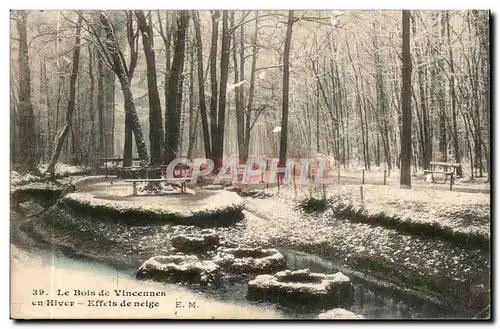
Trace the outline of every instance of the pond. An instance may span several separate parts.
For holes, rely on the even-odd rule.
[[[365,276],[361,273],[357,273],[316,256],[291,250],[280,250],[286,258],[289,269],[293,270],[305,268],[309,268],[312,272],[331,273],[335,273],[340,270],[350,278],[355,287],[355,299],[354,303],[349,310],[357,314],[361,314],[370,319],[435,319],[440,318],[444,319],[471,318],[472,314],[467,314],[455,311],[450,308],[426,299],[411,292],[398,289],[387,284]]]
[[[289,269],[294,270],[308,268],[313,272],[328,273],[335,273],[339,270],[349,276],[355,287],[355,302],[348,310],[360,314],[369,319],[406,319],[441,318],[445,319],[458,318],[471,318],[470,314],[459,313],[447,307],[413,294],[407,291],[401,291],[382,282],[366,278],[362,274],[353,272],[339,266],[333,262],[325,260],[320,257],[286,249],[281,249]],[[263,310],[274,310],[286,318],[314,318],[324,310],[305,307],[293,308],[272,304],[266,302],[250,301],[246,300],[247,283],[250,278],[243,279],[239,278],[225,279],[223,286],[215,287],[183,286],[196,294],[200,293],[220,302],[235,303],[242,307],[259,307]],[[108,277],[130,279],[134,277],[135,268],[130,268],[118,270],[110,266],[95,262],[63,256],[56,252],[46,251],[44,255],[43,265],[83,272],[88,272]],[[176,290],[175,284],[160,284],[166,290]],[[137,289],[141,288],[142,282],[137,281]]]

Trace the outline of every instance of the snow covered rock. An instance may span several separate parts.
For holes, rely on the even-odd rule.
[[[177,282],[187,281],[197,283],[208,283],[218,279],[220,275],[220,267],[211,261],[201,261],[197,256],[191,255],[171,255],[169,256],[156,256],[149,259],[143,263],[136,273],[136,278],[139,279],[166,280]]]
[[[248,289],[247,298],[252,299],[267,300],[286,304],[307,305],[308,307],[329,306],[351,306],[354,298],[354,288],[348,277],[340,272],[333,274],[311,273],[309,269],[293,271],[288,270],[279,272],[274,275],[260,275],[248,283]]]
[[[21,209],[26,216],[32,216],[41,213],[45,208],[35,201],[33,200],[29,200],[19,204],[20,209]]]
[[[221,248],[216,256],[212,260],[221,267],[229,272],[240,274],[254,273],[255,274],[272,273],[286,268],[286,262],[284,256],[275,249],[263,249],[259,247],[257,248]]]
[[[363,315],[359,315],[349,311],[342,308],[336,308],[322,313],[317,316],[317,319],[363,319],[364,317]]]
[[[172,246],[181,252],[190,253],[201,253],[215,249],[219,246],[220,242],[219,236],[214,230],[206,229],[202,230],[200,234],[177,235],[171,238],[171,242]]]

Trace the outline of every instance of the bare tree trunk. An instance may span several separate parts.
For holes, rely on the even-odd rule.
[[[165,11],[165,29],[163,26],[161,12],[157,10],[157,18],[159,27],[159,31],[164,43],[166,53],[165,54],[165,64],[164,85],[164,89],[165,105],[168,98],[168,82],[170,73],[171,65],[171,42],[176,20],[175,17],[169,22],[169,16],[173,16],[167,11]],[[169,28],[169,23],[171,24]]]
[[[212,36],[210,54],[210,70],[211,92],[210,114],[211,134],[212,139],[211,144],[212,147],[211,152],[212,158],[215,158],[219,152],[217,148],[219,144],[218,138],[219,138],[218,132],[217,111],[218,84],[217,83],[217,55],[218,35],[219,15],[220,17],[219,11],[211,11],[212,19]]]
[[[281,130],[279,156],[279,166],[282,167],[286,166],[287,145],[288,129],[289,96],[289,58],[291,45],[292,29],[294,21],[294,11],[290,9],[288,16],[287,28],[283,58],[283,96],[282,107]],[[283,175],[279,176],[283,178]]]
[[[22,163],[19,163],[19,168],[26,172],[36,172],[37,159],[36,150],[36,141],[35,122],[32,102],[31,101],[31,78],[29,62],[27,35],[27,11],[18,11],[17,24],[19,36],[19,70],[20,74],[19,81],[19,132],[18,137],[20,138],[19,149],[19,156],[16,158]]]
[[[186,30],[188,25],[189,17],[188,11],[183,10],[178,12],[177,21],[177,30],[175,42],[174,53],[168,86],[169,90],[168,95],[165,121],[165,163],[168,164],[175,159],[178,148],[181,107],[180,109],[181,100],[179,98],[179,88],[182,88],[182,84],[180,84],[182,71],[184,66]]]
[[[104,132],[104,155],[107,157],[112,157],[114,154],[114,134],[115,102],[114,98],[115,90],[115,73],[111,70],[104,66],[104,116],[103,120]]]
[[[202,125],[203,138],[205,153],[205,158],[211,158],[211,153],[212,153],[210,141],[210,133],[208,125],[208,121],[206,105],[205,94],[205,84],[203,66],[203,62],[202,41],[200,24],[198,12],[193,11],[193,19],[195,30],[196,35],[197,61],[198,77],[199,99],[200,110]]]
[[[153,49],[153,41],[154,37],[152,27],[148,25],[143,11],[137,10],[135,14],[137,18],[139,29],[142,33],[143,47],[146,60],[149,103],[149,117],[150,129],[149,133],[150,143],[151,165],[157,165],[161,163],[162,153],[162,147],[164,143],[163,136],[162,116],[160,100],[157,83],[156,68],[155,53]]]
[[[245,11],[241,11],[240,32],[240,47],[239,51],[240,59],[240,75],[239,77],[241,81],[245,81],[245,48],[244,44],[245,36],[245,24],[243,24],[244,16],[246,15]],[[244,115],[245,109],[245,91],[244,84],[237,88],[239,89],[239,98],[240,96],[239,104],[241,112],[241,122],[243,123],[245,119]],[[237,129],[241,129],[242,133],[241,134],[242,142],[241,147],[244,149],[240,151],[240,144],[238,144],[239,154],[239,159],[241,164],[246,162],[245,139],[244,125]],[[258,33],[258,26],[256,25],[255,35]],[[239,119],[236,120],[239,121]]]
[[[219,97],[218,111],[217,138],[218,144],[214,152],[215,164],[215,169],[222,167],[222,162],[224,150],[225,117],[226,107],[226,94],[229,69],[229,59],[231,43],[231,32],[229,28],[229,21],[228,10],[223,10],[223,18],[222,31],[223,35],[222,39],[221,58]]]
[[[81,25],[83,20],[83,16],[79,15],[76,31],[75,44],[73,54],[73,67],[70,79],[70,85],[69,89],[70,93],[66,117],[66,123],[58,138],[57,144],[49,162],[46,172],[52,176],[54,175],[55,167],[67,135],[71,126],[73,113],[75,106],[75,95],[80,53],[80,39]]]
[[[94,162],[93,165],[95,165],[96,157],[96,153],[95,130],[95,110],[94,101],[95,87],[93,67],[94,63],[93,64],[94,57],[93,52],[91,47],[89,45],[88,49],[89,55],[89,65],[88,65],[90,85],[89,96],[89,118],[91,127],[90,134],[90,143],[89,150],[86,156],[88,162],[89,157]]]
[[[188,146],[187,157],[191,159],[197,133],[199,111],[195,110],[195,101],[194,97],[195,81],[194,77],[195,73],[194,68],[195,65],[194,50],[190,49],[190,61],[189,84],[189,121],[188,142]]]
[[[456,163],[461,163],[461,158],[459,144],[457,124],[456,96],[455,87],[455,73],[454,60],[452,48],[451,44],[450,31],[449,12],[446,10],[447,34],[447,38],[449,53],[449,63],[450,67],[449,84],[449,88],[451,96],[451,105],[452,127],[451,132],[453,140],[455,160]],[[457,171],[457,176],[460,177],[463,175],[461,166]]]
[[[257,45],[258,23],[258,10],[255,13],[255,32],[252,38],[252,58],[250,78],[248,99],[248,103],[245,114],[245,129],[244,144],[244,148],[243,152],[244,162],[246,162],[249,156],[250,141],[251,127],[251,122],[250,124],[252,110],[253,106],[253,102],[255,90],[255,74],[257,58],[257,52],[258,50]]]
[[[402,84],[401,95],[402,117],[401,142],[401,164],[400,185],[402,186],[411,187],[411,179],[412,135],[411,131],[412,129],[411,95],[411,74],[412,68],[410,46],[410,11],[406,10],[403,10],[402,17],[402,60],[403,64],[402,71]]]
[[[135,107],[133,96],[131,91],[130,76],[132,76],[135,65],[131,65],[129,69],[127,69],[123,54],[119,48],[115,36],[112,25],[103,13],[101,13],[100,18],[106,37],[106,46],[112,60],[114,71],[119,80],[123,94],[125,103],[125,110],[126,134],[127,132],[127,127],[132,131],[135,138],[138,154],[141,161],[144,164],[148,163],[148,156],[143,134]],[[132,158],[131,147],[124,149],[124,157],[123,166],[130,166]],[[131,139],[132,134],[126,135],[125,138]]]
[[[51,125],[52,118],[51,114],[52,108],[51,110],[50,96],[48,88],[49,80],[47,76],[46,69],[46,65],[43,60],[41,63],[41,83],[40,90],[44,105],[44,108],[46,112],[47,126],[47,146],[44,153],[44,159],[49,159],[52,151],[51,146],[52,148],[51,138],[52,134],[52,123]]]
[[[444,72],[441,72],[440,77],[441,81],[437,85],[438,89],[437,92],[439,108],[439,151],[443,156],[443,161],[447,161],[447,148],[448,140],[447,142],[446,121],[445,103],[444,86]],[[441,23],[440,21],[441,29],[440,40],[444,40],[445,28],[445,22],[443,13],[441,13]],[[445,66],[443,64],[444,58],[440,57],[437,64],[441,67]],[[439,22],[436,23],[436,29],[438,29]]]
[[[19,110],[19,103],[17,99],[11,83],[10,100],[10,114],[11,118],[10,131],[10,158],[12,163],[17,164],[18,162],[18,158],[19,146],[17,142],[18,140],[19,116],[18,112]]]
[[[240,81],[238,65],[238,58],[237,45],[235,41],[234,46],[233,54],[234,72],[234,81],[235,87],[234,91],[235,95],[235,106],[237,138],[237,142],[239,159],[239,163],[241,164],[245,163],[244,156],[244,113],[242,99],[239,91],[243,89],[238,85]],[[231,15],[231,27],[234,28],[234,10]],[[240,56],[242,52],[244,53],[244,49],[240,47]],[[244,66],[244,62],[241,63],[241,68],[245,67]],[[244,54],[239,58],[244,60]],[[240,78],[243,80],[243,77]]]
[[[104,83],[104,69],[102,59],[99,55],[97,59],[98,66],[97,93],[97,104],[98,120],[99,124],[98,129],[99,133],[98,134],[98,154],[101,158],[105,156],[104,141],[104,117],[105,103],[104,98],[105,94]]]

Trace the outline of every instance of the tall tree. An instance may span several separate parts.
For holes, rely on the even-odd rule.
[[[104,129],[104,152],[106,157],[112,157],[114,154],[115,111],[115,73],[105,65],[104,68],[104,104],[105,114],[103,119]]]
[[[195,29],[196,41],[197,69],[199,102],[202,125],[203,142],[205,153],[206,158],[211,158],[211,153],[210,134],[209,130],[207,112],[205,94],[205,83],[203,67],[203,53],[201,31],[199,15],[198,11],[193,11],[193,16],[192,14]]]
[[[55,166],[57,162],[65,140],[72,124],[72,119],[75,107],[75,102],[76,84],[77,80],[79,63],[80,53],[80,38],[81,28],[83,20],[83,16],[79,15],[76,31],[75,43],[73,53],[73,65],[72,72],[70,77],[69,96],[68,106],[66,116],[66,123],[58,138],[57,144],[55,149],[52,155],[47,168],[46,173],[54,176]]]
[[[99,126],[98,127],[98,154],[100,158],[105,157],[106,154],[105,150],[104,137],[104,132],[105,124],[104,120],[105,102],[105,94],[104,71],[104,67],[103,62],[101,56],[97,56],[97,62],[98,64],[97,71],[98,76],[97,81],[97,109]]]
[[[134,25],[133,15],[131,11],[125,11],[126,19],[126,32],[127,40],[129,45],[130,53],[130,62],[128,66],[127,72],[127,76],[130,85],[132,80],[134,71],[138,61],[138,31],[135,30]],[[125,130],[124,151],[124,155],[123,166],[128,167],[132,166],[133,150],[133,127],[134,123],[130,112],[125,110]],[[126,65],[124,60],[122,65]],[[120,29],[122,27],[117,27]],[[135,103],[134,106],[135,109]]]
[[[239,163],[241,164],[245,163],[243,154],[244,144],[244,113],[242,99],[241,95],[240,86],[240,79],[243,80],[243,76],[239,77],[241,72],[238,68],[238,52],[236,40],[235,40],[232,53],[233,55],[234,88],[235,100],[234,99],[235,104],[236,126],[237,142],[239,158]],[[240,46],[240,55],[243,51],[243,56],[239,56],[242,61],[240,64],[242,69],[244,66],[244,49]],[[234,17],[234,10],[231,14],[231,24],[232,30],[235,26]],[[240,28],[243,29],[243,24]]]
[[[411,75],[412,69],[410,43],[410,10],[403,10],[402,15],[402,83],[401,96],[402,116],[401,139],[401,163],[400,186],[411,187],[411,168],[412,146],[412,125],[411,96]]]
[[[214,158],[218,152],[217,150],[219,143],[218,139],[219,137],[218,131],[217,110],[218,89],[217,78],[217,57],[218,35],[219,18],[220,14],[218,10],[214,11],[211,11],[212,25],[212,33],[210,53],[210,80],[211,90],[210,113],[210,117],[211,135],[212,139],[211,144],[212,148],[211,153]]]
[[[150,132],[149,130],[150,146],[151,164],[156,165],[160,164],[162,156],[163,136],[162,114],[161,111],[160,99],[158,91],[156,71],[156,65],[154,47],[153,41],[154,37],[152,27],[146,22],[146,18],[143,11],[137,10],[135,12],[137,19],[140,32],[141,31],[143,43],[143,49],[145,54],[147,69],[147,78],[149,102],[149,116]]]
[[[103,28],[106,40],[103,52],[109,66],[111,67],[118,78],[122,91],[124,97],[125,105],[126,126],[129,124],[134,136],[140,160],[144,164],[148,163],[148,157],[147,150],[142,130],[136,110],[134,101],[131,89],[130,78],[133,74],[133,68],[135,68],[135,63],[128,68],[123,54],[118,44],[112,24],[103,12],[100,12],[99,18]],[[131,161],[131,154],[126,156],[124,153],[124,166],[130,165],[125,161],[127,157],[127,162]],[[126,128],[126,135],[127,133],[127,127]]]
[[[186,32],[189,19],[189,12],[184,10],[177,12],[177,29],[174,50],[174,56],[172,62],[171,70],[168,83],[169,92],[166,106],[165,125],[165,163],[168,164],[176,157],[179,139],[179,130],[181,115],[181,111],[180,104],[183,103],[179,99],[179,87],[182,91],[181,76],[184,66]]]
[[[19,35],[19,77],[18,126],[18,138],[20,138],[19,149],[20,155],[16,158],[23,162],[19,169],[26,172],[36,172],[37,159],[36,150],[36,135],[34,113],[31,98],[31,77],[29,61],[27,34],[27,11],[18,11],[17,20],[17,27]]]
[[[251,124],[252,112],[254,105],[255,84],[255,80],[257,57],[258,47],[257,43],[257,39],[259,28],[259,12],[255,10],[255,31],[252,37],[252,57],[251,66],[249,87],[248,96],[248,101],[245,113],[245,132],[244,136],[243,159],[245,163],[248,159],[250,144],[250,137],[252,126]]]
[[[94,52],[93,47],[89,45],[88,48],[88,53],[89,57],[88,64],[88,71],[89,75],[88,78],[90,82],[90,89],[88,93],[88,106],[90,126],[91,126],[90,133],[90,144],[87,149],[88,151],[86,157],[86,163],[88,163],[89,157],[91,161],[95,163],[97,154],[96,155],[95,130],[95,118],[96,108],[94,103],[95,95],[95,86],[93,64],[94,66]]]
[[[216,169],[221,167],[222,163],[224,144],[225,126],[226,96],[229,67],[229,61],[231,42],[231,32],[229,28],[229,18],[228,11],[224,9],[223,13],[222,36],[221,59],[219,98],[218,108],[217,127],[216,134],[218,135],[217,139],[217,143],[213,150],[214,161]]]
[[[288,16],[287,27],[284,51],[283,56],[283,96],[282,107],[281,130],[280,142],[279,155],[279,166],[282,167],[286,166],[287,145],[288,129],[289,100],[289,76],[290,72],[289,67],[289,60],[291,44],[293,23],[294,23],[294,11],[290,9]]]
[[[446,16],[447,34],[448,49],[449,59],[450,72],[449,77],[449,87],[451,107],[452,127],[450,130],[452,136],[454,153],[456,163],[461,163],[461,158],[459,142],[458,134],[457,121],[456,97],[455,86],[455,68],[454,59],[451,41],[450,34],[450,24],[449,13],[447,10],[445,16]],[[462,171],[462,167],[457,168],[457,176],[460,177],[463,175]]]

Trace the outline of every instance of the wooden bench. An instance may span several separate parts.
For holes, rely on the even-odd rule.
[[[99,165],[103,167],[107,167],[107,163],[110,162],[112,166],[118,166],[120,162],[122,163],[124,159],[125,158],[100,158],[99,161]],[[140,161],[140,158],[132,158],[132,161]]]
[[[124,181],[133,183],[133,195],[136,196],[137,194],[137,189],[136,184],[139,182],[162,182],[177,183],[180,185],[181,189],[181,193],[186,193],[186,182],[192,179],[190,178],[192,177],[185,177],[181,178],[171,178],[151,179],[128,179]]]
[[[437,162],[433,161],[434,162],[430,162],[430,169],[428,170],[424,170],[424,175],[431,174],[432,181],[434,182],[434,173],[440,174],[444,174],[445,175],[445,179],[443,183],[446,183],[448,176],[450,176],[451,182],[452,185],[454,176],[457,172],[457,169],[461,167],[461,164],[459,163]],[[441,170],[437,170],[437,168],[441,168]]]

